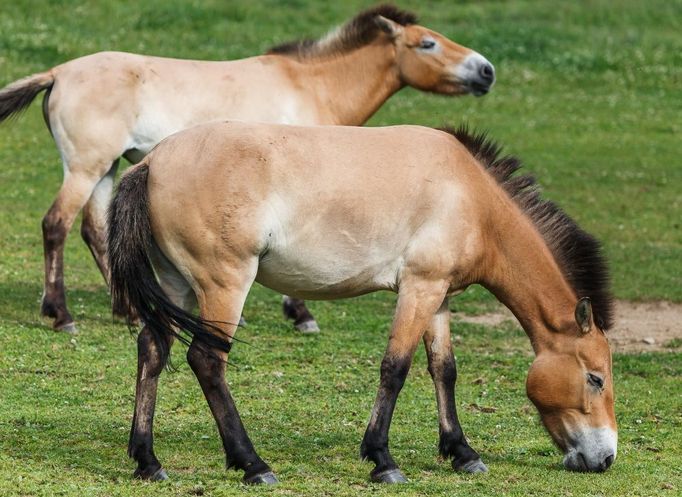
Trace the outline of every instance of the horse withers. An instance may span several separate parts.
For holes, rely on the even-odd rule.
[[[136,476],[153,479],[166,477],[152,447],[152,423],[158,378],[176,336],[189,344],[187,359],[199,381],[220,429],[228,465],[244,470],[246,482],[276,482],[268,465],[257,455],[240,420],[224,377],[226,362],[246,296],[254,281],[298,298],[337,299],[382,290],[398,292],[397,306],[380,372],[379,390],[361,446],[362,457],[373,461],[372,480],[394,483],[405,479],[389,452],[388,433],[393,411],[419,341],[423,339],[436,392],[440,432],[439,451],[457,470],[477,473],[488,469],[467,442],[458,420],[454,396],[456,369],[450,339],[448,299],[475,282],[483,285],[513,311],[529,337],[536,356],[528,374],[527,391],[551,437],[564,452],[566,468],[582,471],[604,471],[614,462],[617,438],[610,350],[603,331],[610,327],[612,310],[607,268],[598,243],[550,201],[541,200],[531,177],[514,175],[520,163],[512,157],[499,157],[497,146],[462,129],[450,132],[413,126],[379,128],[311,127],[229,122],[198,126],[169,137],[124,175],[109,214],[109,245],[113,300],[120,305],[129,302],[145,323],[138,340],[138,379],[129,453],[137,463]],[[189,313],[198,302],[200,318]]]
[[[0,90],[0,122],[26,107],[40,91],[46,90],[42,111],[63,160],[64,180],[55,200],[43,220],[45,275],[41,313],[52,318],[54,330],[76,331],[75,324],[66,302],[63,265],[65,239],[79,211],[83,209],[81,233],[106,281],[110,275],[106,259],[105,217],[120,156],[137,162],[161,140],[174,132],[205,122],[228,119],[303,124],[329,124],[362,125],[392,95],[405,86],[447,95],[486,94],[495,81],[494,67],[481,55],[417,24],[416,15],[384,4],[358,14],[346,24],[321,39],[289,43],[273,48],[269,54],[240,60],[215,62],[171,59],[116,52],[105,52],[78,58],[16,82]],[[315,331],[317,324],[302,302],[285,300],[285,312],[300,330]]]

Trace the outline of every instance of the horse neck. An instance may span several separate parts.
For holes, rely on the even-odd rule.
[[[302,86],[315,96],[319,114],[324,117],[322,124],[351,125],[362,125],[371,117],[388,98],[403,87],[395,58],[395,49],[392,44],[384,42],[375,42],[352,51],[317,61],[314,60],[300,64],[296,72],[296,76]]]
[[[577,299],[574,291],[564,276],[551,251],[533,224],[512,201],[508,200],[508,207],[498,205],[492,213],[494,217],[493,228],[488,245],[490,249],[484,268],[487,273],[483,279],[484,285],[504,304],[514,313],[529,337],[536,353],[557,342],[558,334],[575,328],[574,311]]]

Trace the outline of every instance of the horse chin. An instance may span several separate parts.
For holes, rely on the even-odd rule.
[[[476,83],[472,83],[469,87],[469,92],[476,97],[480,97],[486,95],[490,90],[490,86],[477,84]]]
[[[457,96],[470,94],[476,97],[480,97],[485,95],[490,92],[491,86],[489,85],[481,84],[477,82],[465,82],[459,80],[445,81],[433,92],[450,96]]]

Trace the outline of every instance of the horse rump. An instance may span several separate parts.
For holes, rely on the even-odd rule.
[[[195,338],[209,349],[229,352],[231,343],[218,335],[222,331],[216,324],[193,315],[170,301],[158,281],[149,257],[150,251],[155,249],[150,225],[147,182],[149,173],[149,165],[144,161],[132,167],[123,176],[108,211],[108,259],[111,272],[110,285],[113,307],[135,312],[157,338],[157,343],[166,348],[167,340],[160,339],[171,334],[187,345]]]

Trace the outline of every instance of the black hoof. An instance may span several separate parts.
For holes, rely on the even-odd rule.
[[[386,483],[390,484],[399,483],[405,483],[408,481],[398,468],[394,469],[387,470],[377,474],[371,474],[371,481],[381,483]]]
[[[488,472],[487,466],[479,459],[468,461],[462,464],[458,464],[453,459],[452,465],[454,470],[459,472],[470,473],[484,473]]]
[[[243,482],[247,484],[259,485],[261,484],[270,485],[277,484],[278,480],[272,471],[267,471],[267,472],[255,474],[248,477],[244,477]]]
[[[159,468],[159,469],[152,473],[151,474],[137,469],[134,473],[134,478],[143,480],[154,481],[162,481],[170,479],[167,474],[163,468]]]

